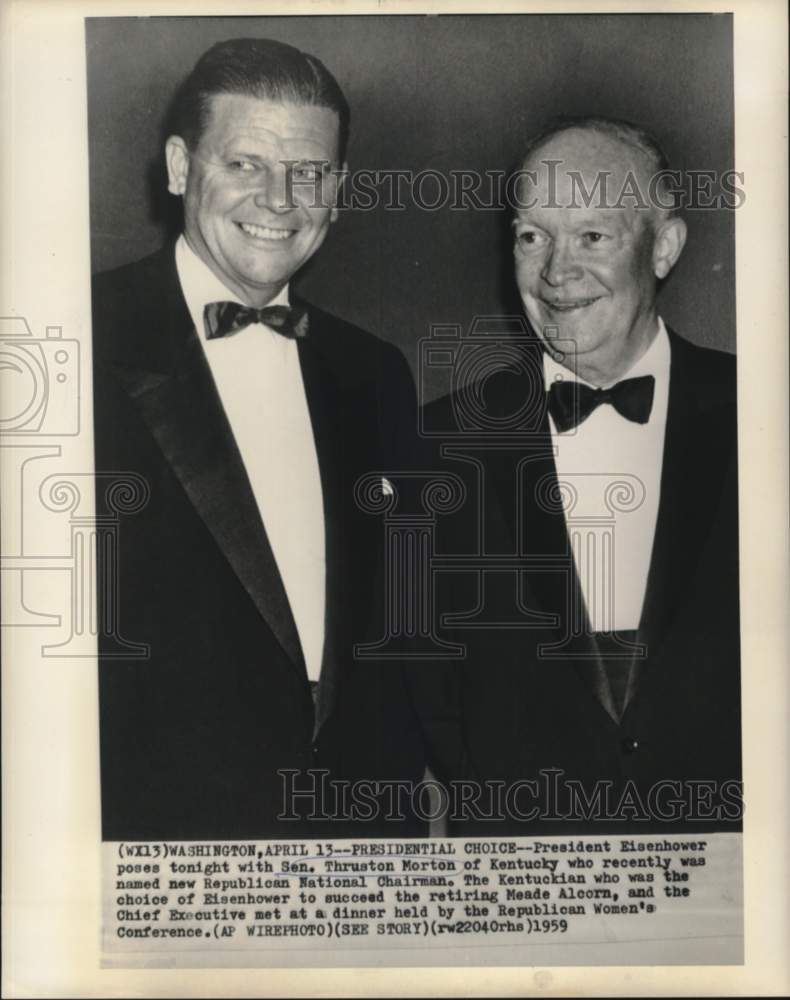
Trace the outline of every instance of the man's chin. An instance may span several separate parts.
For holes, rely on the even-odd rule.
[[[554,317],[541,316],[538,320],[529,319],[534,330],[547,345],[551,346],[554,341],[577,341],[584,336],[583,325],[575,322],[570,322],[566,319],[560,320]]]
[[[593,330],[572,324],[559,324],[547,322],[537,332],[551,354],[562,355],[556,360],[565,361],[570,357],[580,357],[594,350],[599,346],[601,338]]]
[[[248,272],[237,279],[238,284],[248,293],[255,297],[273,289],[278,290],[288,283],[298,268],[273,268],[253,273]]]

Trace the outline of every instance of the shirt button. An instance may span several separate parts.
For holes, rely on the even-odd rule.
[[[623,752],[629,754],[636,752],[639,747],[639,741],[633,738],[624,738],[621,745]]]

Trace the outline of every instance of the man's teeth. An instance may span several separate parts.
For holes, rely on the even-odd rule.
[[[556,311],[570,311],[579,308],[584,308],[598,300],[594,298],[586,299],[563,301],[552,301],[546,300],[548,307]]]
[[[259,238],[278,240],[283,240],[288,238],[293,234],[294,230],[288,229],[276,229],[268,227],[245,223],[239,223],[241,229],[246,233],[254,237]]]

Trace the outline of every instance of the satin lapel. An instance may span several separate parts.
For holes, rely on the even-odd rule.
[[[155,332],[169,344],[159,352],[160,371],[145,370],[116,363],[114,371],[134,402],[186,494],[262,616],[297,670],[306,672],[298,635],[279,572],[245,469],[196,332],[192,326],[186,305],[177,287],[164,296],[164,315],[137,318],[146,323],[156,322]],[[177,281],[173,265],[171,279]]]
[[[373,527],[373,518],[362,519],[354,504],[354,482],[357,476],[375,466],[375,428],[370,421],[376,405],[373,384],[361,384],[346,380],[342,367],[342,359],[334,356],[332,345],[325,342],[316,313],[310,310],[310,336],[299,342],[299,356],[314,436],[322,486],[325,525],[326,585],[325,641],[318,692],[315,726],[316,733],[331,714],[337,701],[345,661],[352,655],[352,612],[360,578],[366,581],[374,579],[376,545],[365,545],[364,534]],[[364,583],[365,592],[370,592],[370,583]]]

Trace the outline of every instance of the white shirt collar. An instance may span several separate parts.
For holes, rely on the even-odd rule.
[[[232,301],[244,304],[238,296],[225,286],[198,255],[191,248],[182,234],[176,242],[175,255],[177,271],[183,294],[193,323],[201,338],[205,339],[203,319],[204,308],[208,303],[218,301]],[[285,285],[267,305],[289,305],[289,286]]]
[[[658,382],[668,379],[670,367],[670,343],[664,320],[658,316],[658,332],[645,353],[619,379],[640,377],[649,374],[654,376]],[[547,390],[555,380],[578,381],[587,384],[584,379],[571,370],[563,366],[545,350],[544,355],[544,371],[545,385]]]

